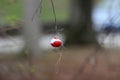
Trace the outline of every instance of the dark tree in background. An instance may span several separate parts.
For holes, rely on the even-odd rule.
[[[68,40],[65,42],[68,44],[88,44],[97,43],[96,39],[95,32],[92,27],[92,12],[93,4],[93,0],[72,0],[71,2],[72,6],[71,4],[72,9],[71,20],[70,24],[71,22],[70,26],[71,25],[69,29],[67,29],[66,34]]]

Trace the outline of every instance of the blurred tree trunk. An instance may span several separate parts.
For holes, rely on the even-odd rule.
[[[71,23],[72,27],[71,25],[70,29],[68,29],[66,33],[68,41],[67,39],[66,44],[86,44],[97,43],[94,30],[92,28],[92,13],[93,1],[91,0],[72,0],[71,4],[72,2],[71,8],[72,6],[72,12],[71,17],[72,15]]]
[[[23,28],[23,34],[25,38],[26,42],[27,49],[28,47],[30,49],[32,54],[39,54],[40,52],[40,48],[38,44],[39,39],[40,37],[40,33],[39,28],[40,30],[39,25],[40,25],[39,20],[38,14],[36,14],[36,15],[33,21],[32,22],[32,17],[39,4],[39,0],[23,0],[24,4],[24,22],[25,24]]]

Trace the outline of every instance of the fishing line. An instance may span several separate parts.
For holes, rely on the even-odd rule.
[[[54,21],[55,25],[54,23],[56,34],[58,30],[57,25],[57,19],[56,15],[55,8],[53,0],[50,0],[52,5],[53,13],[54,17]]]
[[[62,52],[59,52],[59,57],[55,65],[56,65],[56,74],[58,74],[59,70],[60,64],[62,57]]]
[[[56,15],[55,6],[53,0],[49,0],[51,1],[53,13],[54,17],[54,21],[55,31],[56,35],[60,33],[59,32],[57,24],[57,19]],[[59,52],[61,48],[61,46],[58,50],[59,57],[55,65],[56,65],[56,74],[58,74],[59,70],[60,64],[62,57],[62,52]]]
[[[58,26],[57,26],[57,17],[56,16],[55,6],[53,0],[50,0],[52,6],[53,16],[54,16],[54,30],[55,30],[55,35],[59,34]],[[59,54],[59,57],[55,65],[56,65],[56,75],[58,72],[59,71],[60,62],[62,58],[62,52],[59,52],[62,46],[61,45],[55,49],[59,50],[57,52]],[[42,9],[42,3],[44,2],[41,0],[40,3],[38,7],[35,11],[32,17],[32,22],[33,21],[36,14],[36,15],[40,8],[40,15],[42,11],[41,10]],[[53,47],[55,47],[58,46],[58,42],[60,40],[58,37],[57,40],[54,35],[54,40],[52,41],[52,45],[53,45]],[[56,41],[57,41],[57,44],[56,44]],[[55,41],[53,42],[53,41]],[[62,41],[61,42],[62,43]],[[54,43],[55,42],[55,44]],[[57,37],[57,36],[56,36]]]
[[[42,6],[43,0],[40,0],[40,3],[38,7],[35,11],[32,17],[32,21],[33,21],[35,16],[40,9],[40,15],[42,11]]]

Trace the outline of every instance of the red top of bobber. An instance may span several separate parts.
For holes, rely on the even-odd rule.
[[[60,47],[62,45],[62,41],[55,36],[54,35],[53,39],[52,39],[50,44],[54,47]]]

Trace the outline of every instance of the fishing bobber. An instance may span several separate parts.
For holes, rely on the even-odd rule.
[[[52,47],[61,47],[62,45],[62,41],[60,39],[55,36],[54,36],[50,43]]]

